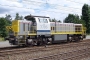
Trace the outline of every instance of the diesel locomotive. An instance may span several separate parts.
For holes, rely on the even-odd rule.
[[[60,42],[64,41],[68,42],[77,41],[83,40],[86,36],[86,29],[82,24],[68,23],[52,22],[49,21],[50,17],[40,16],[27,16],[26,15],[25,20],[14,20],[13,19],[12,24],[13,25],[9,26],[6,27],[9,33],[8,34],[8,39],[10,44],[15,45],[28,45],[26,46],[31,45],[41,45],[45,43],[46,44],[60,43]]]

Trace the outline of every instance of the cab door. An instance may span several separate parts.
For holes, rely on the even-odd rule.
[[[37,35],[45,35],[50,34],[50,25],[49,18],[44,18],[38,17],[37,19],[36,17],[37,25]]]

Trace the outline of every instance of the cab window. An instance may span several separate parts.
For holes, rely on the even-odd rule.
[[[44,18],[39,18],[39,22],[42,23],[48,23],[48,20]]]

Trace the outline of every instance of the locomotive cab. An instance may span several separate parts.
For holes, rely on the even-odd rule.
[[[33,22],[32,27],[33,27],[35,28],[33,29],[36,34],[39,35],[46,35],[50,34],[50,24],[49,17],[41,16],[26,16],[25,18],[28,20],[32,20],[32,24]],[[34,27],[34,26],[35,26],[36,27]]]
[[[37,29],[36,27],[37,31],[37,35],[46,35],[50,34],[50,25],[49,18],[47,17],[35,17],[37,25]]]
[[[50,30],[50,24],[49,17],[41,16],[27,16],[26,20],[27,19],[28,20],[32,20],[32,24],[33,23],[31,28],[33,29],[30,31],[34,31],[34,32],[36,35],[29,36],[31,37],[29,38],[28,39],[29,42],[29,39],[32,39],[30,41],[35,42],[37,42],[34,44],[41,45],[39,44],[43,41],[46,41],[46,38],[49,38],[51,33]],[[34,33],[29,33],[29,35],[33,34]],[[32,44],[31,42],[29,43]],[[37,39],[38,39],[38,40],[37,41]]]

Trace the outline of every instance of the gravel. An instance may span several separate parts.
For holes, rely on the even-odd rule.
[[[36,58],[46,56],[57,54],[61,53],[65,52],[63,53],[67,52],[80,49],[86,49],[90,46],[88,45],[84,45],[86,46],[81,46],[73,47],[65,48],[61,49],[63,48],[50,50],[48,51],[43,51],[45,52],[41,51],[34,52],[30,52],[23,54],[25,53],[16,55],[9,56],[9,55],[5,57],[4,56],[4,60],[7,60],[5,59],[9,60],[28,60],[32,58]],[[47,48],[46,47],[46,49],[47,49]]]
[[[11,47],[16,45],[11,45],[10,46],[9,41],[1,41],[0,44],[0,48],[5,47]]]

